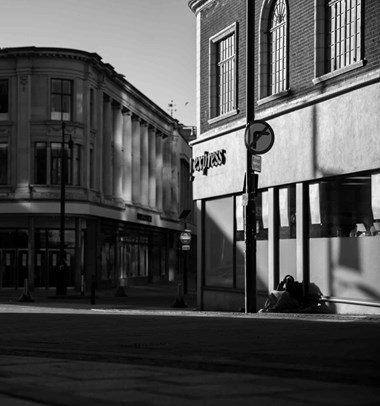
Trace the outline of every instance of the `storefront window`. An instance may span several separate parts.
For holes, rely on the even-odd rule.
[[[234,227],[234,202],[233,197],[218,199],[205,202],[205,282],[206,286],[233,287],[233,270],[234,266],[233,255]]]
[[[235,234],[236,242],[236,288],[244,289],[245,283],[245,246],[244,223],[244,208],[242,198],[242,196],[236,196],[235,212],[236,224],[236,230]]]
[[[297,250],[296,241],[296,189],[295,185],[290,185],[285,187],[280,188],[278,197],[279,201],[279,262],[280,280],[286,275],[289,274],[296,278],[296,248]]]
[[[316,284],[324,295],[336,297],[370,301],[378,301],[380,296],[380,280],[378,268],[380,261],[379,239],[380,233],[380,173],[367,173],[341,177],[333,179],[325,179],[309,185],[310,225],[310,281]]]
[[[263,291],[267,292],[268,288],[268,191],[261,191],[257,194],[256,201],[256,241],[256,282],[258,291]]]
[[[380,174],[367,175],[355,175],[332,180],[324,180],[318,183],[309,185],[310,214],[310,237],[314,238],[333,237],[354,237],[373,236],[378,235],[380,223]]]

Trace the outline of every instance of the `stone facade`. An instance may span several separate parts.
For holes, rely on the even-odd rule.
[[[121,277],[141,276],[147,280],[167,279],[170,271],[172,279],[175,272],[177,234],[184,228],[179,216],[183,209],[192,209],[190,200],[180,202],[180,187],[191,191],[191,184],[180,183],[183,160],[188,167],[191,154],[186,127],[161,109],[96,54],[69,49],[25,47],[0,49],[0,80],[7,88],[8,105],[0,116],[0,143],[8,149],[8,163],[7,178],[0,186],[0,210],[3,230],[19,230],[28,235],[27,258],[22,275],[28,276],[30,285],[49,286],[48,269],[53,266],[48,261],[47,246],[41,247],[40,257],[36,260],[37,245],[35,234],[36,229],[57,229],[60,210],[60,183],[57,179],[60,162],[56,155],[63,136],[66,144],[71,140],[74,147],[69,154],[68,162],[70,182],[65,186],[66,227],[74,232],[71,250],[72,285],[79,286],[81,274],[89,278],[96,277],[100,285],[115,286]],[[22,278],[13,274],[9,264],[14,260],[2,250],[2,265],[6,267],[7,285],[20,285]],[[71,87],[68,95],[53,88],[58,84]],[[36,281],[36,262],[44,275]],[[157,270],[146,264],[158,261]],[[55,252],[51,251],[51,261],[56,263]],[[146,262],[142,273],[140,267],[142,260]]]

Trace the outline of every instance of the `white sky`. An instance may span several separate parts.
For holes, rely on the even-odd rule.
[[[99,54],[104,63],[109,63],[133,85],[163,109],[170,113],[168,106],[172,99],[176,110],[172,115],[185,125],[195,125],[195,16],[188,7],[188,0],[1,0],[0,47],[39,46],[72,48]]]

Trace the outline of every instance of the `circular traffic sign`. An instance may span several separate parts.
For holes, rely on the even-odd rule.
[[[189,230],[185,230],[185,231],[181,233],[179,238],[181,243],[186,245],[190,244],[191,240],[191,232]]]
[[[266,122],[262,120],[256,120],[247,124],[245,132],[245,144],[249,152],[253,154],[263,154],[269,151],[273,145],[274,141],[274,134],[273,130],[270,125]]]

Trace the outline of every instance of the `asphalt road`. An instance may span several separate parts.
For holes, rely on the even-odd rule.
[[[139,310],[97,306],[39,306],[35,304],[0,304],[0,404],[14,406],[37,405],[188,405],[268,405],[380,405],[380,323],[378,318],[354,317],[338,317],[327,315],[288,315],[207,313],[188,310]]]

